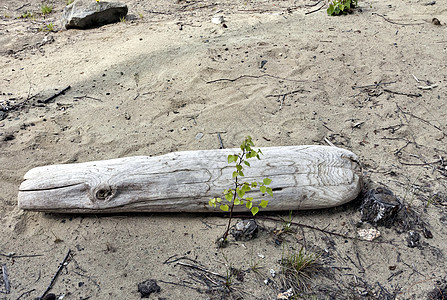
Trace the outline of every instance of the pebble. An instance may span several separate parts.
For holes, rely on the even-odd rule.
[[[214,24],[221,24],[225,22],[225,20],[223,16],[219,15],[212,17],[211,22]]]
[[[200,133],[197,133],[195,137],[197,139],[195,140],[200,140],[204,135],[202,132],[198,132]]]

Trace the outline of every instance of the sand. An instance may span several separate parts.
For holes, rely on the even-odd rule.
[[[149,299],[275,299],[285,286],[280,282],[281,258],[302,249],[320,256],[319,272],[311,272],[306,288],[301,291],[302,298],[325,299],[425,299],[446,288],[447,180],[447,86],[447,1],[361,1],[353,14],[329,18],[324,9],[308,14],[323,4],[310,1],[125,1],[129,8],[127,21],[86,31],[62,30],[58,22],[65,1],[50,1],[54,11],[45,17],[39,14],[41,1],[10,1],[0,2],[0,109],[7,114],[0,124],[0,263],[7,266],[11,294],[0,294],[5,299],[33,299],[42,295],[69,250],[69,258],[50,291],[67,299],[140,299],[137,284],[155,278],[162,291],[151,295]],[[82,162],[138,155],[158,155],[175,151],[219,148],[218,132],[226,148],[237,147],[245,136],[251,135],[257,147],[332,143],[356,153],[363,163],[366,187],[383,186],[391,190],[425,225],[413,228],[421,237],[419,246],[411,248],[407,246],[408,228],[376,226],[382,234],[373,244],[294,225],[286,232],[278,232],[287,223],[271,221],[265,218],[288,218],[289,214],[259,214],[258,223],[264,228],[256,239],[248,241],[232,241],[227,248],[218,249],[213,241],[224,231],[227,220],[220,214],[168,214],[60,215],[21,211],[17,206],[18,188],[29,168],[50,164]],[[376,227],[361,221],[361,199],[335,209],[291,213],[293,221],[351,237],[357,237],[357,230]],[[226,27],[211,23],[215,14],[224,15]],[[49,103],[41,102],[67,86],[72,87]],[[220,274],[223,278],[202,270],[178,264],[180,261]],[[17,19],[27,11],[34,12],[35,18]],[[425,226],[434,236],[427,239],[422,232]],[[48,24],[54,24],[56,32],[44,31]],[[442,25],[433,25],[432,18],[438,18]],[[2,292],[7,291],[4,282],[0,279]]]

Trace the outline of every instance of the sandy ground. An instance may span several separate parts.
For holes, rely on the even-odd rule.
[[[445,299],[446,288],[447,180],[447,0],[359,1],[360,9],[347,16],[329,18],[323,10],[306,14],[322,5],[311,1],[148,1],[128,0],[129,14],[127,21],[87,31],[62,31],[58,22],[65,1],[50,1],[54,11],[48,16],[39,15],[41,1],[0,0],[0,7],[0,213],[0,261],[9,272],[10,294],[5,294],[6,284],[0,277],[1,299],[33,299],[42,295],[70,248],[71,254],[50,291],[67,299],[139,299],[137,284],[148,279],[156,279],[162,291],[151,295],[149,299],[275,299],[282,288],[280,259],[304,246],[308,252],[320,255],[320,270],[311,273],[306,287],[300,291],[303,299]],[[399,197],[408,211],[417,213],[411,220],[421,235],[419,246],[411,248],[407,246],[408,228],[378,226],[381,235],[374,244],[293,225],[288,232],[278,232],[287,223],[271,221],[265,218],[288,218],[288,212],[278,215],[264,214],[257,220],[264,228],[256,239],[244,242],[233,242],[226,249],[217,249],[213,241],[224,231],[226,220],[220,216],[195,214],[61,215],[20,211],[17,206],[17,193],[24,174],[33,167],[51,164],[81,162],[137,155],[157,155],[174,151],[219,148],[218,131],[226,148],[238,146],[245,135],[251,135],[258,147],[310,144],[326,144],[325,139],[358,155],[364,165],[366,184],[386,186]],[[357,229],[374,227],[361,221],[360,200],[331,210],[293,212],[293,221],[351,237],[357,237]],[[72,88],[49,104],[41,101],[67,86]],[[224,15],[227,27],[210,23],[214,14]],[[208,272],[179,264],[181,261],[230,278],[226,280]],[[27,11],[34,12],[34,18],[18,19]],[[41,31],[53,23],[57,32]],[[423,228],[430,230],[433,237],[423,234]],[[441,26],[432,23],[433,18],[439,19]]]

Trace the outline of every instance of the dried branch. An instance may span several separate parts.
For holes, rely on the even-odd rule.
[[[50,291],[54,284],[56,280],[63,268],[66,264],[69,257],[71,253],[71,249],[69,249],[64,259],[59,266],[58,270],[57,271],[51,280],[51,281],[47,288],[39,299],[43,299],[48,292]]]
[[[391,20],[380,14],[373,12],[372,15],[377,15],[381,17],[386,21],[392,24],[404,26],[415,25],[422,25],[425,23],[399,23]]]
[[[305,82],[305,80],[297,80],[279,77],[277,76],[266,74],[262,74],[264,75],[242,75],[235,78],[234,79],[222,78],[209,81],[206,82],[206,84],[214,83],[219,82],[226,82],[224,81],[233,82],[243,78],[251,78],[258,79],[264,77],[268,77],[283,80],[297,82]]]

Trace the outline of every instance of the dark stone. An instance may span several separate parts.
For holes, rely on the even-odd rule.
[[[407,243],[408,247],[413,248],[418,247],[420,244],[420,234],[417,232],[413,231],[409,231],[408,234],[407,239]]]
[[[230,231],[232,235],[237,241],[241,240],[245,241],[250,240],[257,236],[258,230],[258,226],[255,220],[253,219],[247,219],[249,220],[244,220],[240,221],[233,226]]]
[[[7,134],[3,139],[3,141],[11,141],[15,139],[15,136],[12,134]]]
[[[138,290],[141,294],[141,298],[147,298],[153,293],[159,293],[161,290],[160,285],[159,287],[156,281],[157,280],[150,279],[138,284]]]
[[[56,295],[52,293],[50,293],[46,295],[41,299],[44,300],[56,300]]]
[[[387,227],[391,227],[396,219],[397,216],[402,207],[402,205],[398,198],[388,189],[379,187],[380,188],[372,189],[366,194],[366,196],[363,201],[361,209],[362,221],[366,221],[372,224],[377,225],[381,225]]]
[[[8,115],[6,112],[2,111],[0,111],[0,121],[5,120]]]
[[[67,29],[86,29],[93,28],[112,23],[118,22],[127,15],[128,10],[127,5],[117,2],[105,2],[101,1],[97,2],[95,1],[77,0],[65,7],[62,17],[62,25]]]

